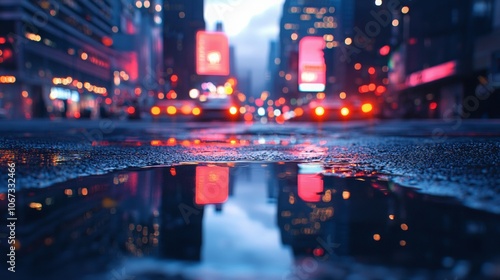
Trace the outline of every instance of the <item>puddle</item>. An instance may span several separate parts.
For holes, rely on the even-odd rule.
[[[16,262],[17,280],[32,277],[47,279],[310,279],[338,279],[359,276],[355,279],[379,279],[395,276],[402,278],[420,273],[425,279],[431,275],[453,279],[498,277],[500,268],[500,216],[465,207],[457,199],[424,195],[415,190],[399,186],[381,175],[365,171],[356,171],[347,164],[325,166],[318,163],[236,163],[194,164],[138,169],[76,179],[41,189],[29,189],[17,193]],[[0,195],[0,209],[7,209],[6,194]],[[1,242],[2,252],[7,252],[7,243]],[[6,227],[1,227],[0,235],[7,236]]]

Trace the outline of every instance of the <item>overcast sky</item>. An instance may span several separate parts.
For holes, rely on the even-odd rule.
[[[253,91],[263,89],[269,49],[269,42],[272,40],[277,40],[279,32],[279,22],[281,15],[281,11],[284,0],[205,0],[205,18],[207,26],[207,30],[215,30],[215,22],[220,21],[224,22],[224,30],[228,34],[231,45],[235,46],[236,50],[237,68],[238,73],[244,73],[248,70],[251,70],[253,75]]]

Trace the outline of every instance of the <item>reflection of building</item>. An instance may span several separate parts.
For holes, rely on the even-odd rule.
[[[177,259],[199,261],[200,257],[202,242],[202,222],[204,210],[203,206],[194,205],[195,197],[195,166],[178,166],[170,168],[170,171],[164,173],[162,198],[162,203],[160,207],[161,226],[160,233],[160,253],[163,257]]]
[[[389,188],[388,182],[368,177],[339,177],[331,175],[323,176],[324,191],[319,193],[320,197],[317,202],[305,202],[298,193],[297,164],[278,165],[278,173],[280,189],[278,199],[278,225],[280,229],[283,244],[291,246],[296,257],[311,256],[316,257],[320,260],[333,260],[338,257],[345,257],[359,259],[370,263],[397,264],[408,266],[433,266],[440,263],[446,257],[473,259],[490,258],[499,253],[495,250],[500,244],[496,236],[500,233],[498,228],[493,227],[497,219],[495,215],[469,209],[445,198],[433,199],[408,189],[395,185]],[[473,225],[486,230],[465,230]],[[435,234],[435,238],[429,237]]]

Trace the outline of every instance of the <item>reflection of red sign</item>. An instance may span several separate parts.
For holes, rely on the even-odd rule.
[[[229,75],[229,42],[227,36],[221,32],[212,32],[198,31],[196,38],[196,71],[198,75],[216,75],[225,76]]]
[[[321,198],[321,194],[324,190],[323,181],[320,175],[316,174],[298,174],[298,195],[303,201],[308,202],[319,202]]]
[[[228,197],[229,183],[229,167],[205,166],[197,166],[196,169],[196,186],[195,203],[199,205],[210,204],[217,204],[222,203],[226,201]]]
[[[320,92],[325,90],[326,78],[326,67],[324,57],[325,42],[323,37],[313,36],[306,36],[299,42],[299,65],[298,63],[299,71],[298,76],[299,90],[303,92]]]

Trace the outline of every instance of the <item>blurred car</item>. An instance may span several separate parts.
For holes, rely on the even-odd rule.
[[[164,119],[187,120],[193,120],[197,118],[201,115],[202,111],[201,107],[196,101],[192,100],[158,100],[150,109],[151,116],[155,119]]]
[[[202,120],[213,120],[234,121],[242,119],[241,118],[239,101],[238,103],[232,96],[228,95],[225,95],[217,97],[210,97],[206,98],[203,102],[200,102],[202,112],[200,118]]]
[[[343,100],[329,100],[326,99],[322,100],[314,100],[303,106],[298,110],[302,113],[297,115],[291,120],[302,121],[325,121],[344,120],[367,119],[377,116],[378,112],[373,102],[365,101],[359,99]]]

